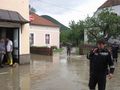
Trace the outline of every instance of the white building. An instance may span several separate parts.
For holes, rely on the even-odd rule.
[[[101,10],[103,10],[105,8],[112,9],[112,11],[116,13],[118,15],[120,15],[120,0],[108,0],[98,8],[97,12],[101,12]]]
[[[29,51],[29,22],[28,24],[29,18],[29,0],[0,0],[0,37],[2,38],[6,38],[6,37],[11,39],[13,42],[14,47],[13,50],[13,56],[14,60],[15,60],[21,64],[25,63],[29,63],[30,62]]]
[[[120,0],[108,0],[102,4],[95,13],[94,16],[96,16],[100,13],[101,13],[102,10],[107,8],[108,9],[112,10],[112,12],[117,13],[115,14],[120,15]],[[112,44],[115,40],[116,41],[120,43],[120,40],[117,40],[120,38],[116,39],[110,39],[110,41]],[[85,38],[84,42],[87,43],[88,37],[87,39],[86,30],[85,32],[85,36],[84,40]]]
[[[30,42],[31,46],[40,47],[44,47],[48,46],[46,47],[56,46],[58,49],[60,46],[59,47],[60,43],[60,28],[59,26],[44,18],[39,16],[40,15],[34,14],[36,13],[31,13],[30,16],[31,20],[30,29]]]
[[[98,14],[104,9],[106,8],[112,10],[112,12],[113,12],[120,16],[120,0],[107,0],[106,2],[101,5],[98,9],[95,14],[97,15]],[[116,39],[110,38],[108,42],[113,43],[116,41],[116,42],[120,44],[120,37],[119,37]]]

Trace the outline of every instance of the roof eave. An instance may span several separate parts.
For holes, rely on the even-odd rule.
[[[23,24],[30,23],[30,21],[18,21],[12,20],[14,21],[10,20],[0,19],[0,21],[4,22],[8,22],[17,23]]]
[[[56,25],[56,26],[51,25],[47,25],[37,24],[30,23],[30,25],[42,26],[54,27],[59,27],[59,28],[61,27]]]

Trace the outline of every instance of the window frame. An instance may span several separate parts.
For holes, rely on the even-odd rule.
[[[50,43],[50,34],[45,34],[45,44],[49,45]]]
[[[35,33],[30,33],[30,38],[29,36],[30,40],[30,46],[34,46],[35,42]],[[32,36],[33,34],[33,38]]]

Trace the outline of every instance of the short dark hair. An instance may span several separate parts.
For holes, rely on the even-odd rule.
[[[103,40],[99,40],[98,39],[97,44],[105,44],[105,41]]]

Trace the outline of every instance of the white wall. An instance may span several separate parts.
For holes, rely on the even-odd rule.
[[[88,30],[84,29],[84,44],[88,44],[88,38],[87,31]]]
[[[117,13],[117,15],[120,15],[120,5],[116,5],[118,6],[113,6],[112,8],[115,13]]]
[[[57,46],[59,49],[60,41],[60,28],[59,27],[55,27],[41,26],[30,25],[30,33],[33,33],[34,35],[34,45],[32,46],[39,46],[37,47],[46,46],[50,46],[48,47],[53,46]],[[45,34],[50,34],[50,44],[48,45],[45,44]]]
[[[29,20],[29,8],[28,10],[29,6],[29,0],[0,0],[0,9],[10,10],[19,12],[25,19]]]
[[[29,21],[29,0],[0,0],[0,9],[8,10],[15,11],[16,11],[22,15],[22,17],[23,17],[27,20]],[[19,32],[23,32],[21,33],[20,34],[20,54],[29,54],[29,24],[25,24],[23,25],[22,25],[21,29],[23,30]]]
[[[115,6],[109,7],[108,8],[108,9],[112,9],[112,13],[113,12],[117,13],[117,15],[120,15],[120,5]],[[104,9],[98,9],[95,14],[95,16],[96,16]]]

